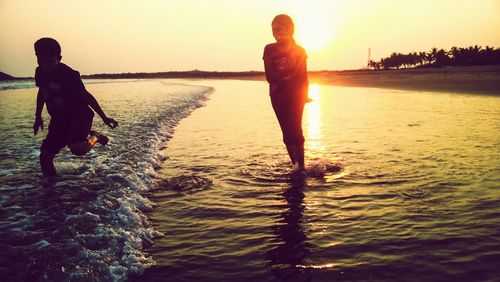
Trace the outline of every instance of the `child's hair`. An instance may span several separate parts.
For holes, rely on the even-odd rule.
[[[290,16],[289,16],[285,14],[280,14],[276,16],[275,17],[272,22],[272,24],[279,24],[285,26],[291,30],[293,34],[294,30],[294,24]]]
[[[49,38],[41,38],[35,42],[34,47],[36,56],[52,56],[59,57],[61,54],[61,48],[59,44],[55,39]]]

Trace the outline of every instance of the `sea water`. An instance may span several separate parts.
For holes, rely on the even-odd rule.
[[[66,148],[55,159],[56,168],[61,176],[56,179],[42,179],[38,163],[39,147],[47,131],[49,116],[44,116],[45,130],[34,136],[32,128],[37,90],[33,88],[4,90],[0,92],[0,187],[1,195],[0,232],[2,255],[0,259],[0,275],[8,280],[47,281],[124,281],[130,274],[140,273],[155,261],[142,250],[162,234],[153,228],[146,214],[152,210],[152,203],[145,195],[150,189],[158,168],[165,157],[159,153],[172,134],[176,124],[194,109],[202,105],[212,91],[210,87],[170,83],[159,80],[129,80],[125,81],[87,81],[87,89],[94,94],[108,116],[117,120],[120,125],[115,129],[106,128],[96,114],[94,121],[94,129],[109,136],[110,142],[107,147],[98,146],[84,157],[73,157]],[[27,82],[20,82],[18,88],[26,88]],[[11,82],[8,88],[14,88]]]
[[[196,110],[179,124],[163,152],[169,157],[158,171],[159,185],[150,198],[157,206],[150,217],[156,230],[165,234],[147,249],[156,262],[138,281],[496,281],[500,276],[500,129],[500,97],[487,96],[340,87],[312,84],[308,94],[314,101],[306,105],[303,121],[308,176],[303,178],[289,174],[291,167],[269,99],[267,83],[255,81],[208,81],[198,83],[216,88],[206,106]]]
[[[33,138],[32,129],[36,89],[0,90],[0,183],[2,211],[0,215],[0,243],[5,254],[0,259],[1,277],[42,280],[233,281],[494,281],[499,277],[500,243],[500,134],[500,97],[489,96],[311,85],[309,95],[314,100],[306,105],[303,122],[306,152],[307,177],[292,175],[280,131],[269,101],[267,84],[260,81],[114,80],[88,82],[87,87],[97,98],[108,115],[118,120],[121,126],[113,130],[105,128],[96,115],[94,123],[96,129],[110,136],[110,145],[99,147],[83,158],[71,156],[66,148],[56,159],[56,166],[62,176],[55,180],[42,179],[37,164],[38,148],[46,132]]]

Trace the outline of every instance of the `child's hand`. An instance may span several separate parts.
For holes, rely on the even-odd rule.
[[[107,117],[103,119],[103,122],[111,128],[114,128],[118,126],[118,122],[111,118],[107,118]]]
[[[35,121],[33,125],[34,134],[35,136],[38,132],[38,131],[40,127],[42,131],[43,129],[43,121],[41,117],[37,117],[36,116]]]

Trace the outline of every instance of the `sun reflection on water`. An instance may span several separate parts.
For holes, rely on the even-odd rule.
[[[321,98],[320,85],[316,84],[309,84],[309,92],[308,94],[312,101],[306,104],[305,111],[306,129],[305,127],[306,143],[306,148],[308,157],[315,158],[319,158],[323,156],[325,148],[322,142],[323,136],[322,111],[321,113]]]
[[[330,263],[326,263],[328,264],[312,265],[297,265],[296,267],[300,268],[313,269],[318,269],[333,268],[337,266],[338,266],[338,264]]]

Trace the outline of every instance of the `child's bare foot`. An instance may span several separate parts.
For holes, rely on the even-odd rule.
[[[291,176],[295,178],[296,177],[302,178],[307,176],[307,175],[306,171],[304,167],[299,165],[298,163],[294,163],[292,166]]]
[[[302,165],[301,167],[298,162],[294,162],[296,163],[293,163],[292,168],[292,173],[297,173],[303,171],[305,171],[305,169]]]
[[[108,144],[109,140],[106,136],[95,131],[91,130],[90,132],[90,136],[95,136],[97,138],[97,142],[104,146]]]

